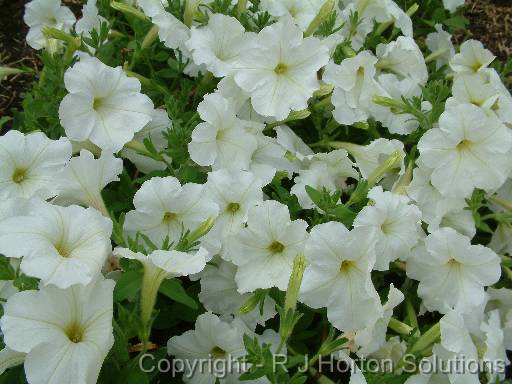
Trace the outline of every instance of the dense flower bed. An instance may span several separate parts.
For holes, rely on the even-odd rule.
[[[23,102],[24,110],[0,121],[14,126],[0,138],[0,295],[4,302],[0,322],[4,347],[0,352],[0,383],[61,384],[117,383],[347,383],[466,384],[506,382],[507,348],[512,350],[512,98],[502,80],[512,68],[499,62],[479,41],[470,39],[454,46],[451,33],[464,28],[463,0],[400,1],[384,0],[188,0],[86,1],[79,18],[59,0],[32,0],[26,4],[27,43],[40,53],[44,66]],[[25,68],[1,68],[2,77],[30,71]]]

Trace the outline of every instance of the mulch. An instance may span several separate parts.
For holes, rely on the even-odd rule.
[[[466,15],[470,20],[471,24],[465,38],[475,38],[481,40],[500,60],[505,61],[512,57],[512,0],[467,0],[467,10]],[[0,66],[26,66],[32,68],[37,72],[39,70],[40,64],[35,51],[26,45],[25,40],[27,28],[23,21],[23,16],[25,0],[0,0]],[[13,109],[20,109],[23,98],[23,94],[29,87],[33,80],[31,75],[23,74],[11,77],[0,82],[0,117],[8,113]],[[80,0],[68,0],[63,2],[75,11],[79,9]]]

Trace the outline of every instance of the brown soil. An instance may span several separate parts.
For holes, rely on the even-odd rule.
[[[486,47],[490,50],[501,60],[505,62],[512,57],[512,0],[467,0],[467,8],[466,15],[471,22],[470,29],[470,36],[483,42]]]
[[[38,59],[35,51],[26,45],[25,40],[25,36],[28,30],[23,21],[24,6],[25,0],[0,0],[0,66],[19,67],[23,66],[32,68],[37,70],[39,65]],[[0,117],[7,113],[13,108],[19,108],[24,90],[28,88],[33,80],[32,75],[22,74],[23,75],[12,76],[0,82]]]

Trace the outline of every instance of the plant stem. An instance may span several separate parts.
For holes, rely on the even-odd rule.
[[[391,318],[389,322],[388,327],[397,333],[401,335],[408,335],[413,331],[413,327],[410,326],[394,318]]]

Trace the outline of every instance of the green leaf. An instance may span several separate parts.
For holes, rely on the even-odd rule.
[[[195,310],[198,309],[198,305],[196,301],[192,297],[188,295],[184,288],[182,286],[179,280],[175,279],[168,279],[163,281],[160,287],[159,292],[163,294],[169,298],[175,301],[183,304]]]
[[[142,282],[143,274],[141,270],[133,270],[131,271],[123,272],[114,289],[114,301],[133,300],[142,286]]]
[[[15,277],[15,272],[10,263],[8,258],[1,256],[0,257],[0,280],[13,280]]]

